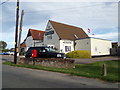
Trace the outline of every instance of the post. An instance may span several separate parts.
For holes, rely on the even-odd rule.
[[[21,38],[22,28],[22,24],[23,20],[24,10],[22,10],[20,23],[19,35],[18,44],[18,57],[20,54],[20,46]]]
[[[14,64],[18,63],[17,62],[17,45],[18,33],[18,26],[19,14],[19,0],[17,0],[16,13],[16,26],[15,39],[15,44],[14,57]]]
[[[106,64],[103,64],[102,69],[102,74],[103,76],[107,76],[107,71]]]

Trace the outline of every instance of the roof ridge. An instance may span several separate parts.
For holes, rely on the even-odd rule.
[[[30,30],[35,31],[40,31],[45,32],[45,31],[34,29],[29,28],[31,29],[28,30],[32,31]]]
[[[63,23],[54,21],[52,20],[48,20],[51,22],[52,22],[65,25],[68,26],[77,28],[82,29],[82,28],[76,26]]]

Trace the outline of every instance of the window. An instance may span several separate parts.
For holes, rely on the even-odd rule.
[[[67,52],[71,51],[71,46],[65,46],[65,52]]]
[[[39,52],[47,52],[47,49],[43,48],[39,48]]]

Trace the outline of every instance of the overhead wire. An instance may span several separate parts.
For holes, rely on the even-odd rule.
[[[62,10],[71,9],[69,10],[74,9],[80,8],[89,7],[98,6],[102,4],[96,4],[94,5],[87,5],[89,6],[85,5],[87,6],[74,7],[66,8],[58,9],[48,10],[44,10],[32,11],[24,12],[27,13],[38,13],[42,11],[43,12],[51,11]]]
[[[0,5],[4,4],[10,0],[7,0],[1,3],[0,4]]]

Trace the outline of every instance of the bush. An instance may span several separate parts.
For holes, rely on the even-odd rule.
[[[7,52],[11,50],[8,49],[3,49],[2,52]]]
[[[76,50],[71,52],[70,52],[66,54],[66,57],[69,58],[91,58],[91,53],[89,51],[85,50]]]

